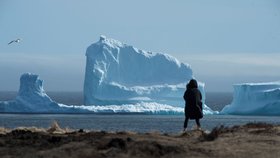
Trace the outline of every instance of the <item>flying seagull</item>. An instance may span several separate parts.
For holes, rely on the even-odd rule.
[[[10,41],[8,44],[9,45],[15,42],[18,43],[23,39],[18,38],[18,39]]]

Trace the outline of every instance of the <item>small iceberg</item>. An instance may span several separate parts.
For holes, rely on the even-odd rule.
[[[220,113],[221,114],[227,114],[248,115],[276,115],[280,116],[280,82],[272,82],[268,83],[247,83],[234,85],[234,93],[233,100],[231,104],[225,106]]]

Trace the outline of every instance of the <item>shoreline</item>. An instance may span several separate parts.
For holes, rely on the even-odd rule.
[[[192,130],[185,133],[170,134],[155,132],[140,133],[125,131],[118,132],[96,131],[86,131],[82,129],[77,130],[65,129],[60,128],[55,121],[52,126],[48,129],[32,127],[21,127],[13,129],[0,128],[0,153],[2,158],[11,157],[61,157],[65,156],[70,157],[98,157],[102,158],[109,157],[194,157],[246,157],[250,156],[259,157],[278,157],[280,154],[280,125],[275,125],[264,123],[250,123],[240,126],[226,127],[222,126],[214,128],[211,132]]]

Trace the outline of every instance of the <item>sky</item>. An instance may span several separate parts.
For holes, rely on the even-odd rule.
[[[44,88],[48,91],[83,91],[83,86],[86,61],[85,52],[87,47],[98,40],[100,35],[105,35],[109,38],[113,38],[143,50],[166,53],[171,55],[183,62],[191,65],[195,77],[206,84],[205,88],[209,93],[214,91],[229,92],[233,91],[232,85],[237,83],[252,82],[268,82],[280,80],[280,0],[173,0],[143,0],[139,1],[123,0],[114,1],[105,0],[0,0],[0,91],[17,91],[19,87],[19,79],[21,74],[25,72],[37,73],[44,82]],[[8,45],[10,41],[22,37],[22,42]]]

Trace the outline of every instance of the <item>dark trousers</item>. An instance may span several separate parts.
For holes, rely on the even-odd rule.
[[[189,119],[189,117],[185,117],[184,128],[187,128]],[[200,119],[195,119],[196,123],[197,126],[200,127]]]

